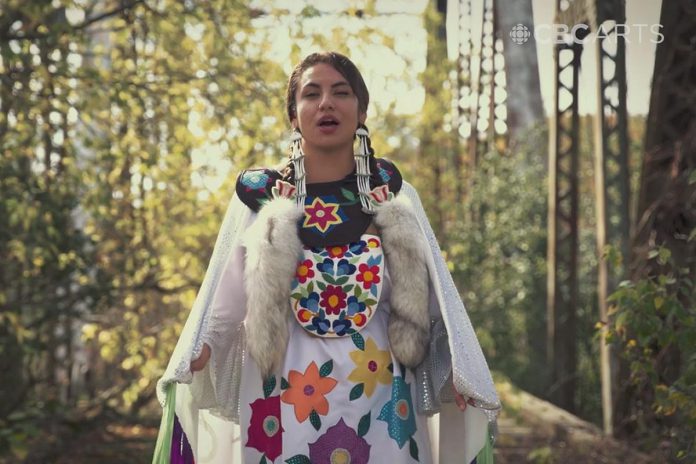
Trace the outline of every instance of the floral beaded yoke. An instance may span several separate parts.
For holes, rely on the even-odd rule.
[[[380,238],[374,235],[364,234],[360,240],[341,246],[335,245],[322,248],[304,247],[303,258],[298,265],[295,278],[292,283],[291,306],[296,320],[306,330],[318,336],[327,337],[340,337],[353,334],[364,328],[376,311],[382,288],[383,270],[383,258]]]

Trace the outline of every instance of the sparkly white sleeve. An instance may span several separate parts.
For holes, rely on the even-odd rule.
[[[419,373],[419,384],[429,381],[432,389],[433,405],[437,410],[440,401],[451,401],[451,388],[448,388],[448,380],[443,377],[451,373],[454,386],[459,393],[473,400],[476,407],[486,410],[490,419],[494,420],[500,404],[488,366],[465,308],[443,257],[437,240],[428,220],[416,190],[408,183],[404,182],[400,193],[408,196],[421,226],[422,232],[429,246],[430,252],[427,258],[431,283],[431,313],[433,317],[431,332],[431,351]],[[434,306],[439,308],[439,314],[432,310]]]
[[[238,389],[237,364],[241,365],[244,344],[242,322],[246,311],[246,305],[241,276],[243,272],[243,249],[241,245],[241,236],[253,219],[254,213],[234,195],[231,201],[221,226],[207,271],[192,308],[165,372],[158,383],[157,395],[163,405],[167,385],[174,383],[191,384],[191,392],[196,408],[210,408],[224,416],[235,418],[235,393]],[[203,343],[208,343],[212,349],[212,356],[205,369],[194,374],[190,371],[190,362],[201,354]]]
[[[244,284],[244,270],[245,248],[239,244],[232,248],[210,306],[211,315],[207,325],[208,329],[202,334],[201,341],[211,347],[211,358],[203,370],[194,374],[190,390],[197,407],[210,409],[217,414],[234,420],[238,418],[238,403],[241,372],[246,342],[243,321],[246,315],[247,299]]]

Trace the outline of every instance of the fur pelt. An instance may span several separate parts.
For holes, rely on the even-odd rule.
[[[426,246],[419,229],[419,223],[406,196],[398,196],[392,200],[381,204],[376,211],[375,222],[380,231],[392,284],[390,303],[391,311],[388,324],[388,336],[392,352],[398,361],[409,367],[415,367],[425,358],[428,348],[430,332],[430,321],[428,307],[428,271],[426,261]]]
[[[302,251],[302,244],[298,235],[298,222],[304,213],[293,200],[281,197],[270,201],[262,207],[255,222],[249,229],[244,239],[247,252],[245,266],[245,288],[247,296],[247,314],[245,320],[248,352],[256,363],[264,379],[274,372],[281,364],[287,346],[288,338],[289,297],[292,279],[295,273],[298,259]]]
[[[244,240],[247,251],[245,270],[245,287],[247,295],[247,315],[245,321],[248,351],[265,379],[280,366],[287,347],[288,337],[289,304],[290,286],[303,248],[298,233],[298,222],[304,213],[292,199],[276,198],[268,202],[260,209],[257,219],[247,232]],[[398,196],[376,207],[375,223],[380,231],[392,284],[390,303],[391,311],[388,326],[388,336],[392,352],[398,361],[408,367],[416,367],[425,357],[428,349],[430,326],[428,307],[428,272],[426,264],[426,250],[417,219],[405,196]]]

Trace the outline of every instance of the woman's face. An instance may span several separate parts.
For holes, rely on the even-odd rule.
[[[305,70],[300,79],[295,97],[296,105],[296,116],[292,121],[293,126],[300,129],[304,140],[304,149],[309,152],[313,150],[326,152],[333,151],[352,150],[354,135],[359,121],[364,122],[366,115],[358,113],[358,100],[347,80],[334,68],[330,64],[319,63]]]

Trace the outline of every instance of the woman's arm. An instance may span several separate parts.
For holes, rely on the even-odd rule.
[[[197,359],[191,362],[190,368],[192,372],[196,372],[202,370],[206,365],[211,355],[211,350],[210,346],[204,342],[201,354]]]
[[[244,261],[245,248],[238,245],[231,253],[220,278],[220,282],[213,298],[211,306],[212,313],[208,331],[203,337],[203,345],[201,353],[190,365],[191,371],[196,372],[204,369],[211,357],[220,351],[229,349],[229,341],[246,316],[246,295],[243,283]]]

